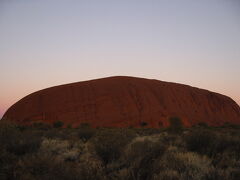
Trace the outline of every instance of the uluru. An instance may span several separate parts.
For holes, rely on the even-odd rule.
[[[120,76],[112,77],[68,84],[52,87],[35,92],[25,97],[10,107],[4,115],[3,118],[22,124],[30,124],[36,122],[52,123],[56,121],[62,121],[66,125],[70,125],[76,127],[83,123],[87,123],[93,127],[140,127],[143,122],[149,127],[157,128],[168,126],[168,121],[169,117],[177,117],[181,118],[185,126],[191,126],[199,123],[204,122],[210,125],[217,126],[226,123],[240,124],[240,107],[229,97],[216,93],[182,84],[173,83],[156,80],[132,77]]]

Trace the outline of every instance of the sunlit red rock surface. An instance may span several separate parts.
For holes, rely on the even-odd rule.
[[[25,97],[8,109],[3,118],[18,122],[23,124],[27,124],[41,121],[51,123],[55,121],[63,121],[65,125],[71,124],[73,126],[77,126],[82,123],[88,123],[94,127],[139,127],[142,122],[146,122],[149,127],[159,127],[168,125],[168,118],[172,116],[177,116],[181,118],[186,126],[193,125],[200,122],[205,122],[211,125],[220,125],[226,122],[240,124],[240,107],[229,97],[219,94],[185,85],[146,79],[129,77],[112,77],[101,79],[88,81],[69,84],[48,88],[31,94]]]

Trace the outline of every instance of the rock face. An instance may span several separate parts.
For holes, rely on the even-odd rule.
[[[219,94],[185,85],[146,79],[129,77],[112,77],[108,78],[75,83],[48,88],[31,94],[25,97],[8,109],[3,118],[9,119],[22,124],[29,124],[35,122],[42,122],[51,123],[55,121],[63,121],[65,125],[71,124],[74,128],[82,123],[87,123],[94,127],[138,127],[144,122],[149,127],[157,128],[163,126],[167,126],[169,117],[174,116],[180,117],[186,126],[190,126],[201,122],[205,122],[210,125],[220,125],[226,122],[240,124],[240,107],[229,97]]]

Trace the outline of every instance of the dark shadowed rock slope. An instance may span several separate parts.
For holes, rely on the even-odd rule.
[[[123,77],[119,76],[69,84],[48,88],[31,94],[25,97],[16,103],[5,113],[4,118],[25,124],[41,121],[51,123],[55,121],[63,121],[65,125],[69,124],[76,126],[82,123],[88,123],[94,127],[139,127],[142,122],[146,122],[149,127],[153,127],[168,126],[168,117],[177,116],[181,118],[186,126],[192,125],[201,122],[205,122],[211,125],[220,125],[227,122],[240,124],[240,107],[230,98],[226,96],[208,91],[180,84],[140,78],[128,77]]]

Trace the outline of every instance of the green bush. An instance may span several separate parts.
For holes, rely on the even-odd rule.
[[[19,161],[17,165],[16,176],[19,179],[34,179],[55,180],[59,179],[60,180],[75,179],[77,180],[80,174],[70,166],[69,165],[58,160],[52,156],[51,156],[47,154],[37,154],[35,155],[30,156],[26,156],[20,161]]]
[[[166,178],[184,180],[188,179],[201,180],[205,180],[209,173],[211,169],[213,169],[212,165],[211,164],[211,160],[204,156],[201,156],[197,154],[189,152],[181,152],[177,149],[167,151],[162,158],[154,164],[154,165],[156,169],[154,177],[161,179],[168,179]]]
[[[17,163],[15,173],[15,179],[24,180],[28,179],[35,180],[89,180],[104,180],[104,174],[100,174],[98,169],[96,169],[88,164],[82,163],[82,162],[75,164],[71,162],[66,162],[51,155],[39,153],[34,155],[29,156],[25,156],[23,159],[18,162]]]
[[[209,173],[206,177],[206,180],[220,180],[218,179],[223,180],[239,180],[240,178],[239,167],[237,168],[227,167],[223,169],[215,168],[216,169],[211,169]]]
[[[21,133],[17,127],[18,126],[10,122],[2,121],[4,122],[0,122],[0,143],[5,149],[5,147],[15,143],[19,138],[21,135]]]
[[[226,122],[221,126],[224,128],[228,128],[239,129],[240,127],[240,125],[228,122]]]
[[[44,139],[41,144],[40,151],[43,154],[48,154],[58,158],[59,159],[66,161],[75,161],[78,159],[84,148],[84,146],[82,142],[81,141],[71,142],[67,140],[53,139]]]
[[[240,150],[240,138],[238,137],[233,137],[226,134],[216,133],[213,132],[209,130],[200,129],[192,132],[186,135],[185,139],[186,145],[188,150],[196,152],[210,156],[215,156],[220,153],[227,152],[231,152],[236,154],[236,158],[240,158],[240,155],[238,155]]]
[[[197,125],[200,127],[204,127],[204,128],[208,127],[208,124],[205,122],[199,122]]]
[[[166,146],[160,142],[159,141],[155,142],[148,140],[145,140],[141,141],[137,141],[129,145],[126,150],[125,153],[124,159],[126,159],[127,165],[127,166],[130,170],[130,179],[138,179],[140,180],[151,179],[153,174],[154,167],[153,165],[156,160],[157,159],[163,155],[166,149]]]
[[[41,137],[37,135],[30,131],[25,130],[23,133],[21,130],[19,130],[18,126],[11,123],[8,123],[4,122],[4,123],[0,125],[0,143],[1,145],[7,152],[12,153],[18,156],[24,155],[26,154],[33,153],[37,151],[40,145],[41,139]]]
[[[208,130],[198,129],[200,130],[196,130],[192,132],[191,132],[185,136],[185,139],[187,150],[197,152],[201,154],[211,155],[213,151],[214,147],[216,143],[216,135],[212,132]]]
[[[238,154],[237,158],[240,158],[240,153],[239,155],[240,149],[240,137],[234,137],[227,135],[218,135],[215,141],[216,141],[213,154],[222,153],[226,151],[233,153]]]
[[[69,131],[69,129],[55,128],[53,128],[49,130],[45,132],[44,132],[43,136],[46,138],[59,139],[68,139],[68,137],[72,134],[69,134],[73,131],[74,133],[74,129]]]
[[[72,124],[68,124],[67,127],[69,129],[73,128],[72,127]]]
[[[94,129],[90,127],[82,127],[78,129],[78,136],[82,141],[86,142],[87,141],[94,136],[95,132],[95,129]]]
[[[145,127],[149,124],[146,122],[141,122],[140,125],[141,127]]]
[[[98,132],[93,140],[94,146],[95,146],[95,150],[97,154],[103,161],[106,164],[113,161],[118,159],[120,157],[121,153],[126,145],[132,140],[135,135],[132,130],[126,129],[103,129]]]
[[[181,119],[177,117],[170,117],[169,120],[169,124],[168,131],[171,133],[175,133],[177,134],[182,132],[183,130],[183,125]]]
[[[155,180],[179,180],[181,179],[181,175],[177,172],[179,171],[173,170],[166,170],[162,171],[162,172],[158,174],[154,174],[152,179]]]
[[[55,128],[59,128],[63,127],[64,123],[61,121],[55,121],[53,124],[54,129]]]
[[[0,179],[3,180],[7,180],[14,179],[14,168],[15,164],[17,161],[18,160],[16,156],[15,155],[8,152],[2,147],[0,145]]]
[[[79,127],[80,128],[90,128],[92,126],[88,123],[84,122],[82,122]]]
[[[6,149],[9,152],[14,154],[18,156],[23,156],[21,155],[29,154],[37,152],[40,146],[41,141],[42,141],[41,135],[35,133],[31,131],[27,131],[19,134],[18,137],[15,137],[15,140],[10,143],[7,144]]]
[[[47,130],[51,128],[52,127],[48,124],[41,122],[34,122],[32,125],[32,127],[38,129],[43,130]]]
[[[35,138],[23,137],[22,139],[16,140],[16,142],[12,144],[8,144],[7,149],[7,151],[14,154],[18,156],[22,156],[23,155],[32,153],[37,152],[40,146],[40,139]]]

